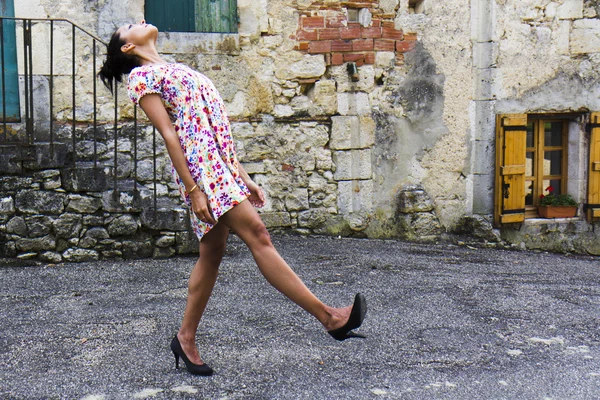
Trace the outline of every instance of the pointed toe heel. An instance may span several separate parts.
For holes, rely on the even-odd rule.
[[[365,317],[367,310],[366,298],[362,294],[357,293],[354,302],[348,321],[341,327],[333,330],[327,331],[335,340],[342,341],[352,337],[357,338],[366,338],[366,336],[351,331],[360,327]]]

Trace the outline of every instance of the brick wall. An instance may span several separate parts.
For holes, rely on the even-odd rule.
[[[396,64],[403,62],[403,53],[414,48],[417,38],[416,34],[410,33],[405,33],[400,29],[396,29],[392,16],[387,16],[383,14],[377,15],[377,9],[369,9],[373,16],[368,26],[364,26],[359,22],[349,22],[345,10],[315,10],[299,15],[299,27],[293,38],[297,41],[296,50],[312,54],[325,54],[326,65],[341,65],[346,62],[355,62],[359,67],[365,64],[374,64],[376,52],[383,51],[396,53]]]

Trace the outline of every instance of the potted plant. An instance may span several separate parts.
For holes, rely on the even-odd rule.
[[[540,200],[538,210],[539,216],[545,218],[568,218],[573,217],[577,214],[578,205],[571,195],[567,194],[561,194],[555,195],[553,187],[550,186],[545,189],[549,193],[546,195],[540,195]]]

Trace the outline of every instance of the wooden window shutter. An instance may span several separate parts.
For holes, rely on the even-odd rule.
[[[495,224],[514,223],[523,222],[525,217],[525,186],[527,119],[527,114],[506,114],[497,116],[496,125],[496,173],[495,196]]]
[[[589,145],[590,149],[590,159],[588,175],[588,186],[587,211],[588,219],[593,219],[600,218],[600,112],[592,112],[590,118],[590,122],[591,132]]]
[[[145,0],[145,17],[148,22],[156,26],[160,31],[171,32],[194,32],[196,27],[195,18],[195,0],[179,0],[175,1],[163,0]]]
[[[196,0],[196,32],[237,33],[238,27],[237,0]]]

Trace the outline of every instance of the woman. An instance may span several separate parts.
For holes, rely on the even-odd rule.
[[[211,375],[213,370],[201,360],[195,341],[197,328],[217,278],[218,268],[222,259],[229,231],[235,232],[249,248],[261,272],[274,287],[318,319],[331,336],[340,341],[357,335],[350,331],[361,326],[366,312],[366,303],[363,295],[357,294],[353,306],[342,308],[328,307],[316,298],[275,250],[265,226],[253,206],[262,207],[265,201],[261,188],[251,179],[237,160],[226,114],[217,90],[208,78],[184,65],[164,62],[156,48],[158,29],[142,20],[140,24],[125,25],[114,33],[109,44],[107,58],[99,74],[103,82],[112,92],[114,83],[121,82],[123,74],[129,74],[128,89],[131,100],[140,106],[163,137],[174,168],[173,172],[183,198],[192,210],[191,221],[195,233],[200,240],[200,257],[192,270],[188,285],[188,297],[181,327],[171,343],[177,367],[181,356],[191,374]]]

